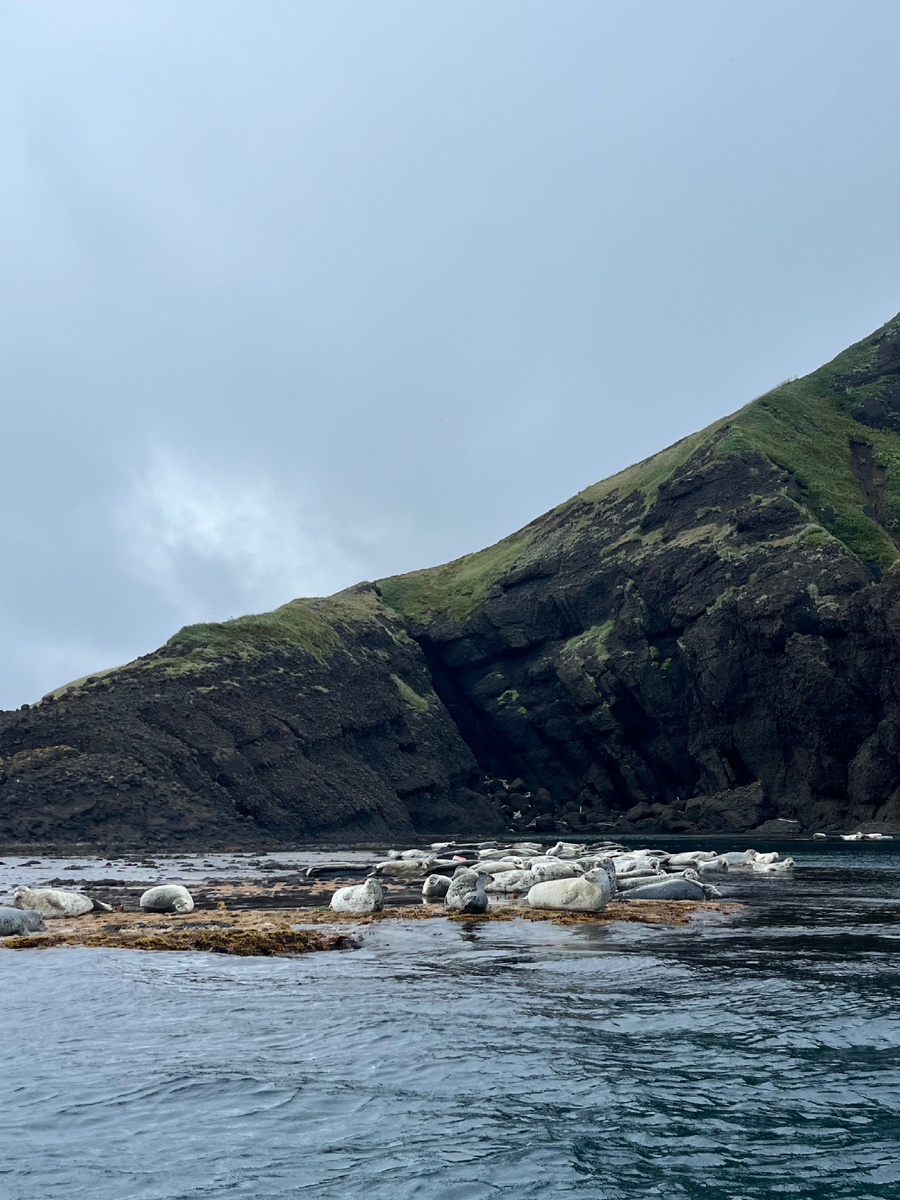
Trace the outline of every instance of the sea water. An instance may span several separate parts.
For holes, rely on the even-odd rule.
[[[362,949],[268,959],[72,948],[0,953],[2,992],[0,1195],[5,1200],[194,1200],[201,1197],[402,1200],[593,1197],[599,1200],[751,1200],[778,1197],[867,1200],[900,1196],[900,999],[896,958],[900,933],[900,842],[875,845],[799,844],[790,848],[799,865],[789,877],[725,875],[721,890],[746,906],[738,916],[704,915],[683,928],[626,924],[560,927],[547,923],[383,922],[367,929]]]

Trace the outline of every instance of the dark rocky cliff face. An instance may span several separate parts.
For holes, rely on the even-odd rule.
[[[255,841],[521,828],[687,831],[801,830],[900,820],[900,409],[900,318],[809,377],[787,383],[732,416],[582,494],[492,548],[442,567],[367,584],[325,601],[294,602],[270,615],[184,630],[153,655],[0,719],[0,836],[6,842],[251,843]]]
[[[478,765],[434,692],[424,657],[398,616],[381,603],[370,585],[324,601],[294,602],[272,614],[217,626],[188,627],[155,653],[128,666],[70,687],[32,707],[5,715],[0,730],[0,836],[5,844],[94,843],[105,846],[246,845],[327,837],[365,839],[460,827],[471,821],[488,830],[503,827],[495,806],[468,786],[482,782]]]

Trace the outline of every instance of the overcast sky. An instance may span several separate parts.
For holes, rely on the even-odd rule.
[[[584,487],[723,415],[785,378],[811,369],[900,310],[900,4],[875,2],[605,0],[0,0],[0,213],[3,430],[0,523],[0,705],[15,708],[67,680],[152,650],[185,622],[223,618],[449,559],[491,543]]]

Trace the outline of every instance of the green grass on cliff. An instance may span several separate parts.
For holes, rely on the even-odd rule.
[[[839,410],[822,385],[808,378],[785,385],[745,409],[735,418],[716,449],[720,455],[751,450],[759,452],[793,475],[800,487],[806,507],[816,519],[863,560],[886,569],[900,557],[900,552],[889,531],[863,511],[867,503],[850,463],[850,442],[857,441],[872,445],[875,461],[886,468],[883,488],[886,511],[896,510],[900,497],[900,434],[866,428]]]
[[[203,623],[184,627],[161,647],[159,665],[189,670],[227,659],[248,659],[270,651],[303,650],[323,663],[341,643],[341,638],[332,625],[303,601],[295,600],[271,612],[245,616],[219,623]]]
[[[493,546],[440,566],[380,580],[378,586],[386,603],[405,616],[425,624],[444,613],[455,621],[461,621],[486,598],[491,590],[531,542],[531,533],[526,529],[509,536]]]
[[[869,393],[878,394],[878,382],[852,386],[852,377],[870,369],[883,338],[900,336],[900,316],[874,333],[841,353],[832,362],[801,379],[786,382],[741,409],[619,473],[588,488],[560,507],[562,511],[579,500],[601,505],[641,492],[645,511],[654,501],[661,485],[705,447],[718,456],[753,453],[762,455],[795,477],[810,515],[865,562],[887,570],[900,556],[900,434],[863,426],[849,415],[848,407]],[[379,581],[384,599],[402,614],[425,624],[442,613],[459,623],[478,606],[538,533],[530,526],[491,547],[445,565]],[[875,462],[884,468],[883,495],[884,525],[865,514],[867,502],[850,463],[851,441],[871,445]]]
[[[690,457],[698,449],[722,427],[728,423],[728,418],[724,418],[702,430],[683,438],[667,448],[634,465],[583,490],[574,499],[597,503],[607,500],[615,493],[617,499],[623,499],[636,491],[643,493],[647,507],[655,498],[660,485],[668,480]]]
[[[898,318],[844,352],[830,363],[807,376],[784,384],[755,400],[717,427],[722,433],[715,450],[718,455],[756,451],[795,477],[811,514],[860,558],[886,569],[900,558],[896,537],[900,534],[900,434],[867,426],[850,417],[848,407],[865,393],[877,390],[878,383],[848,390],[847,379],[869,366],[883,334],[900,332]],[[867,502],[851,464],[851,442],[871,446],[873,460],[885,470],[883,484],[884,526],[864,513]]]

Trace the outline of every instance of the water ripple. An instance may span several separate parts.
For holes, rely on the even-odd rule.
[[[709,921],[678,929],[629,926],[560,928],[520,922],[488,926],[384,923],[368,932],[363,950],[276,961],[70,949],[2,957],[6,995],[28,1000],[5,1005],[3,1091],[6,1136],[0,1146],[0,1192],[6,1200],[196,1200],[200,1197],[434,1200],[598,1198],[602,1200],[761,1200],[779,1196],[826,1200],[888,1200],[900,1184],[900,1005],[895,958],[900,940],[900,853],[880,851],[877,870],[822,864],[783,880],[729,882],[730,891],[753,902],[737,922]]]

